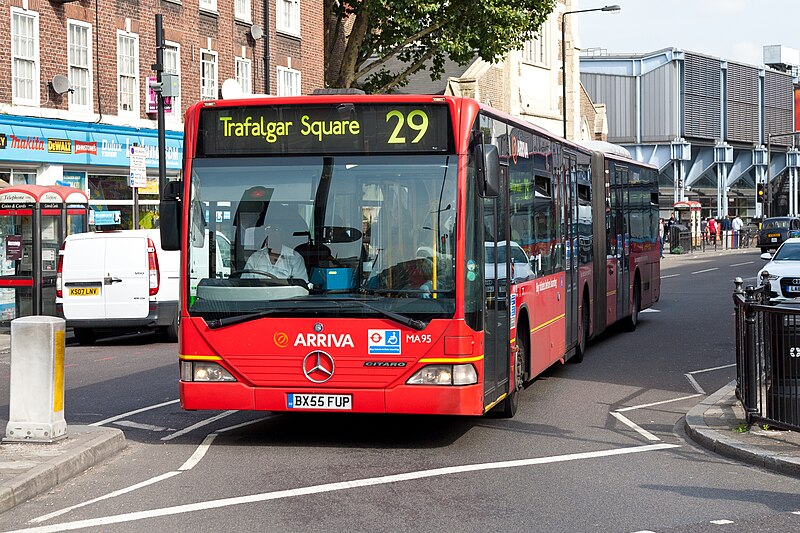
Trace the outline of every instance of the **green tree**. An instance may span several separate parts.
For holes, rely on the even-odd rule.
[[[555,6],[555,0],[447,0],[440,2],[421,0],[324,0],[325,17],[325,55],[326,85],[336,88],[359,87],[370,93],[381,93],[406,84],[408,76],[425,67],[433,79],[440,79],[446,58],[466,66],[476,55],[489,62],[496,61],[509,51],[520,48],[525,41],[535,36],[542,23]],[[386,68],[386,61],[395,57],[404,64],[398,71],[392,72]]]

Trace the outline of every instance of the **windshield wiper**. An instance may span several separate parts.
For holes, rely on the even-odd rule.
[[[426,328],[428,324],[423,321],[411,318],[407,316],[374,306],[362,300],[351,298],[341,300],[337,300],[339,301],[354,302],[394,321],[411,328],[420,331]]]
[[[227,317],[218,319],[214,319],[207,321],[207,324],[210,329],[216,329],[253,320],[264,317],[279,311],[283,311],[285,309],[278,309],[275,308],[271,309],[262,309],[252,313]]]

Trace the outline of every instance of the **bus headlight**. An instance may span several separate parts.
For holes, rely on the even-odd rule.
[[[237,381],[230,373],[217,363],[202,361],[181,361],[181,381],[187,381],[204,382]]]
[[[477,383],[477,373],[472,364],[458,364],[456,365],[430,365],[426,366],[415,373],[408,379],[407,384],[414,385],[468,385]]]

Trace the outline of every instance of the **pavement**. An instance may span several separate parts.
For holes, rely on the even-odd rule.
[[[74,425],[68,424],[66,437],[52,444],[0,442],[0,514],[35,496],[46,492],[55,486],[122,451],[126,444],[123,432],[115,428]],[[735,381],[708,396],[690,410],[685,417],[685,434],[697,444],[719,455],[791,476],[800,477],[800,432],[773,430],[754,425],[748,428],[743,408],[735,396]],[[8,334],[0,334],[0,353],[10,351],[10,338]],[[665,259],[689,259],[705,255],[700,253],[675,256],[665,253]],[[725,253],[744,252],[750,250],[716,250]],[[5,428],[0,428],[0,434],[5,435]]]

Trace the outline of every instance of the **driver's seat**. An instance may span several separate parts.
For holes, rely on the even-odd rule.
[[[295,247],[295,251],[299,253],[304,259],[308,272],[312,272],[312,268],[331,268],[336,266],[335,259],[332,255],[331,249],[327,245],[320,243],[314,243],[306,242]]]

